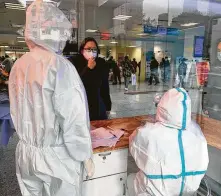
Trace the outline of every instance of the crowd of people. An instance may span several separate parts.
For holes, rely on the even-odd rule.
[[[131,82],[131,78],[132,74],[136,74],[138,69],[138,76],[140,76],[141,66],[141,62],[138,63],[134,57],[133,60],[129,60],[129,56],[125,56],[123,60],[121,61],[116,62],[113,57],[112,55],[107,61],[109,67],[110,73],[110,80],[112,80],[112,84],[115,85],[120,84],[120,86],[122,82],[122,78],[123,76],[125,87],[125,91],[128,91],[128,87],[130,82]]]

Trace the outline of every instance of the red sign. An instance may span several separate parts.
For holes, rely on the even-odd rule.
[[[109,33],[101,33],[100,36],[101,36],[100,39],[103,40],[110,40],[111,38],[111,34]]]
[[[204,86],[208,81],[208,74],[210,70],[210,66],[209,62],[201,62],[197,63],[196,69],[197,73],[197,80],[198,86]]]

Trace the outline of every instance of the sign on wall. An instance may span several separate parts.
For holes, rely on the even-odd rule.
[[[179,35],[179,32],[177,28],[167,28],[162,26],[158,26],[144,25],[143,27],[144,29],[144,33],[152,34],[167,35],[177,35],[175,36]]]
[[[193,56],[196,57],[202,57],[203,55],[204,41],[204,36],[195,36],[194,39],[194,47],[193,54],[194,52]]]

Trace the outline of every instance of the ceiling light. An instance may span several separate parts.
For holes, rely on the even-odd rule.
[[[17,37],[17,39],[25,39],[25,37]]]
[[[6,48],[10,46],[8,46],[0,46],[0,48]]]
[[[148,35],[144,33],[140,33],[136,35],[141,36],[143,36]]]
[[[99,44],[99,47],[104,47],[106,45],[102,44]]]
[[[117,44],[119,42],[115,41],[112,41],[109,43],[113,44]]]
[[[135,48],[137,46],[134,45],[132,45],[127,47],[131,48]]]
[[[17,10],[25,11],[25,8],[12,7],[6,7],[6,9]]]
[[[184,23],[186,24],[181,24],[181,26],[186,27],[194,26],[200,23]]]
[[[11,24],[13,28],[19,28],[24,27],[24,25],[18,24]]]
[[[7,3],[6,1],[5,5],[18,6],[23,6],[21,4],[15,3],[17,4],[13,3]]]
[[[25,10],[25,7],[23,5],[11,3],[5,3],[5,8],[8,9],[22,10]]]
[[[115,16],[115,18],[131,18],[133,16],[125,15],[119,15]]]
[[[20,43],[25,43],[26,41],[18,40],[20,41],[16,41]]]
[[[118,15],[113,18],[115,20],[126,20],[131,18],[133,16],[123,15]]]
[[[99,30],[91,29],[87,29],[86,32],[90,33],[94,33],[98,31]]]

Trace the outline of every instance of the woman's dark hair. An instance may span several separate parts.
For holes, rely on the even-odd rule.
[[[97,42],[94,38],[90,37],[88,37],[84,39],[81,44],[79,49],[79,53],[82,54],[82,52],[84,49],[85,45],[89,42],[94,42],[97,48],[98,52],[98,54],[100,54],[100,50]]]

